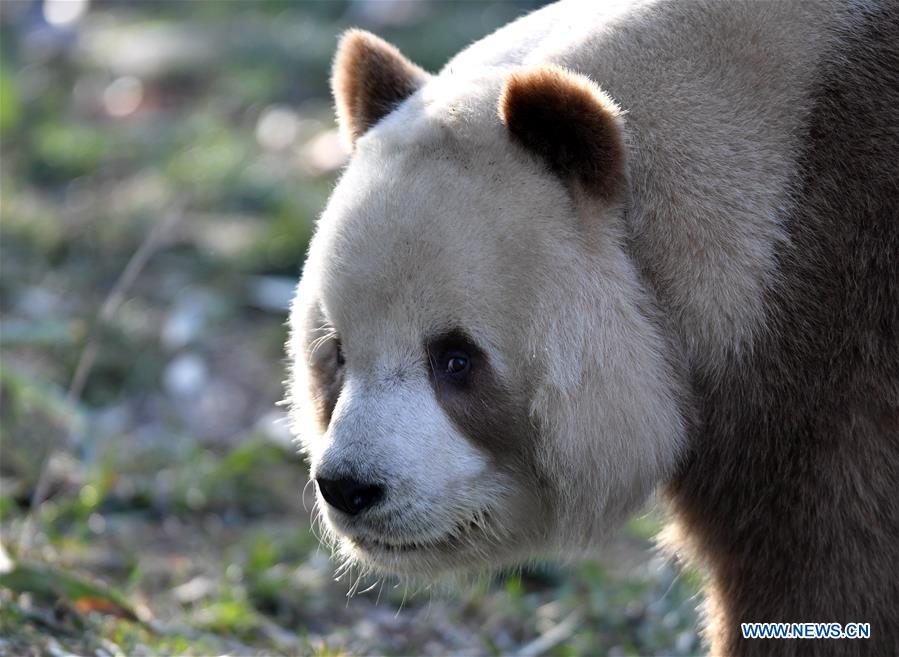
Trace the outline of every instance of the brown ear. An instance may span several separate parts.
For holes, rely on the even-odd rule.
[[[505,84],[499,100],[499,114],[514,140],[541,157],[556,174],[569,184],[573,183],[589,194],[610,200],[624,190],[625,150],[617,105],[594,83],[584,76],[560,68],[548,66],[522,70],[511,74]]]
[[[341,132],[351,151],[356,140],[418,89],[429,77],[427,73],[404,57],[395,47],[376,36],[363,30],[350,29],[341,38],[333,65],[331,83]]]

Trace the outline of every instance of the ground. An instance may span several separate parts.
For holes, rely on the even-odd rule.
[[[39,2],[7,0],[0,4],[0,313],[0,547],[0,655],[417,654],[691,654],[700,650],[696,635],[697,577],[680,572],[652,549],[651,538],[661,523],[657,510],[636,518],[589,563],[545,564],[482,579],[452,591],[409,591],[389,581],[348,598],[353,580],[334,581],[335,566],[311,530],[305,465],[294,450],[278,401],[283,395],[285,312],[313,226],[343,162],[327,91],[328,69],[339,31],[354,24],[378,31],[432,71],[467,43],[534,5],[513,3],[379,2]]]

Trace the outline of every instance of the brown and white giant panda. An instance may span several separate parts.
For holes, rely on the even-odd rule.
[[[294,425],[308,458],[326,525],[343,555],[372,570],[421,577],[499,567],[537,557],[588,551],[659,488],[670,505],[673,548],[707,569],[708,636],[712,654],[899,654],[899,5],[895,2],[718,2],[661,0],[643,4],[562,1],[523,17],[460,53],[438,74],[431,76],[374,35],[350,30],[340,43],[332,77],[340,127],[354,153],[318,225],[292,311],[290,395]],[[759,641],[741,639],[741,621],[870,622],[870,640]]]

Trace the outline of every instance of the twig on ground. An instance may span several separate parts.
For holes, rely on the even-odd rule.
[[[522,647],[515,653],[517,657],[538,657],[569,638],[573,635],[580,621],[580,614],[577,612],[571,612],[566,618],[532,641]]]

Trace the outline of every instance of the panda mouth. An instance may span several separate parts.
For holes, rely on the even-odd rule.
[[[406,554],[418,552],[429,552],[456,549],[469,542],[474,535],[484,532],[484,526],[488,516],[485,512],[472,515],[469,519],[458,522],[451,530],[439,537],[407,541],[391,541],[380,538],[364,536],[357,536],[349,537],[350,541],[357,547],[367,552],[384,552],[392,554]]]

